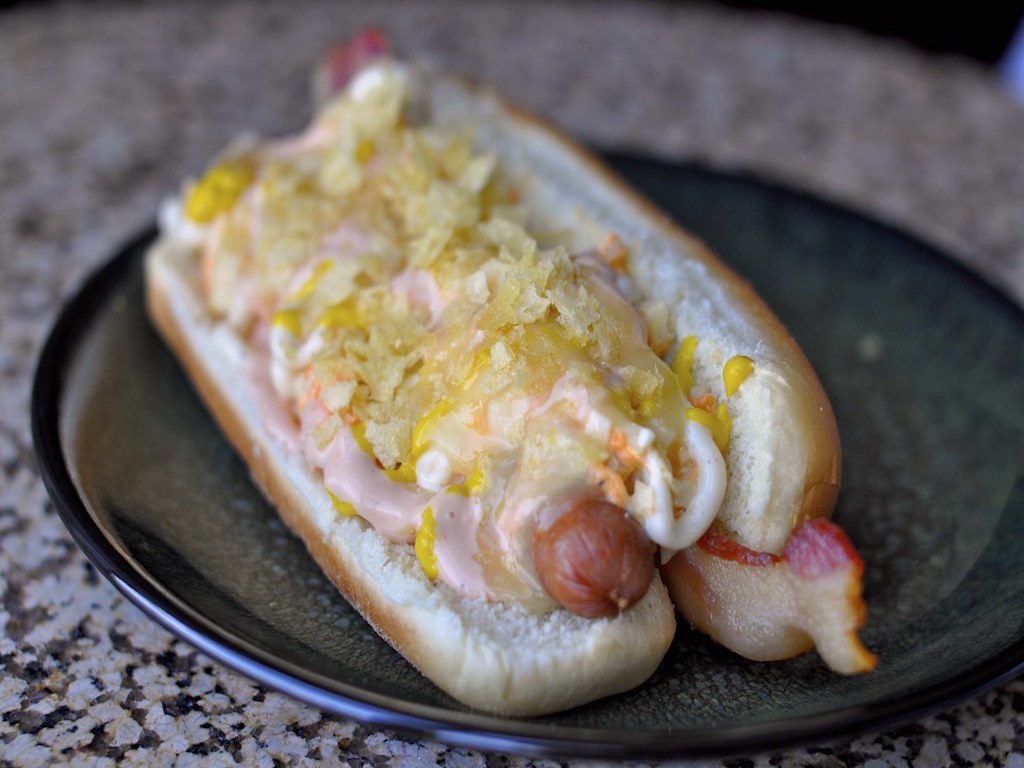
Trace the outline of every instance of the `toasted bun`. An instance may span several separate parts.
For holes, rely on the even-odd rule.
[[[540,617],[501,603],[469,600],[425,578],[409,546],[386,541],[359,519],[337,516],[320,482],[309,472],[301,456],[289,452],[265,430],[245,374],[246,346],[226,325],[215,323],[207,314],[197,288],[194,262],[165,237],[147,255],[147,295],[151,319],[179,358],[221,428],[252,471],[255,480],[333,582],[387,641],[441,688],[472,707],[512,715],[535,715],[561,710],[636,686],[651,674],[667,650],[675,629],[672,605],[657,575],[643,600],[614,619],[587,620],[560,609]],[[735,353],[754,358],[756,370],[729,401],[734,431],[728,458],[729,487],[719,518],[747,547],[778,551],[798,519],[831,512],[839,480],[838,444],[832,411],[810,366],[791,337],[751,289],[705,249],[617,179],[599,161],[561,135],[472,85],[419,73],[414,96],[435,122],[471,129],[479,146],[496,154],[540,227],[571,228],[582,247],[589,247],[612,229],[631,247],[631,273],[648,298],[664,300],[674,311],[677,334],[700,336],[695,365],[696,380],[722,397],[721,365]]]

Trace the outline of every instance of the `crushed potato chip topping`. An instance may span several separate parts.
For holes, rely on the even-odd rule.
[[[505,419],[504,434],[514,434],[521,405],[501,397],[516,387],[544,398],[558,378],[570,370],[584,380],[603,383],[626,418],[653,426],[666,446],[679,436],[688,404],[673,372],[650,347],[668,351],[673,339],[666,307],[651,304],[639,314],[598,272],[624,269],[629,251],[613,234],[597,245],[588,262],[532,234],[515,190],[492,155],[476,151],[471,136],[412,123],[406,116],[406,82],[387,70],[374,88],[363,94],[343,93],[327,106],[306,133],[295,139],[259,145],[214,167],[192,192],[201,220],[213,219],[214,234],[202,257],[207,300],[214,313],[233,316],[239,327],[269,318],[287,342],[273,347],[278,367],[334,415],[318,427],[316,441],[324,445],[344,423],[362,425],[360,433],[382,468],[409,471],[426,443],[446,443],[463,477],[479,471],[479,456],[466,453],[467,434]],[[248,303],[249,313],[236,311],[239,299]]]

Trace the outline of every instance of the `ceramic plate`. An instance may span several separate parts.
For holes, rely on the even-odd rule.
[[[375,634],[334,589],[260,496],[144,315],[140,263],[153,231],[141,234],[91,279],[63,312],[40,359],[33,401],[34,434],[44,478],[68,528],[102,573],[157,621],[212,657],[267,685],[344,716],[469,747],[518,753],[620,756],[690,756],[754,751],[828,738],[917,716],[996,685],[1024,667],[1024,313],[932,248],[851,212],[756,179],[620,156],[613,165],[661,206],[704,239],[761,293],[789,327],[820,374],[836,410],[844,449],[844,487],[836,514],[867,562],[865,593],[871,611],[863,639],[882,659],[874,674],[846,679],[828,672],[814,655],[772,665],[745,661],[683,627],[655,675],[633,691],[550,717],[505,720],[465,709],[426,680]]]

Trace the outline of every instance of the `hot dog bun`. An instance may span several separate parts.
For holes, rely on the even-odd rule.
[[[245,385],[246,348],[228,328],[212,326],[198,296],[190,265],[165,244],[157,244],[147,256],[147,298],[150,317],[185,369],[217,423],[252,472],[255,481],[327,575],[382,637],[448,694],[472,707],[508,715],[530,716],[557,711],[635,687],[652,674],[676,632],[673,608],[664,586],[656,576],[642,601],[614,619],[589,620],[560,609],[540,616],[501,603],[467,599],[427,579],[408,545],[389,542],[357,518],[338,517],[324,488],[308,470],[301,456],[287,450],[265,430],[255,398]]]
[[[561,710],[636,686],[651,674],[666,651],[676,629],[672,605],[657,574],[643,600],[614,618],[590,620],[559,609],[540,616],[501,603],[467,599],[425,578],[408,544],[392,544],[357,519],[337,516],[322,485],[307,468],[301,456],[284,449],[262,424],[254,393],[246,389],[246,344],[225,324],[213,321],[202,302],[195,263],[165,236],[147,254],[147,295],[150,318],[182,363],[217,422],[252,471],[255,480],[333,582],[384,638],[441,688],[469,706],[510,715],[535,715]],[[750,287],[579,146],[546,125],[510,107],[490,93],[460,81],[420,71],[415,86],[416,109],[427,112],[434,123],[470,126],[478,146],[496,155],[505,172],[517,184],[537,228],[570,229],[586,248],[612,229],[630,246],[630,272],[648,298],[664,300],[673,310],[676,335],[698,334],[694,376],[721,398],[721,365],[736,353],[756,356],[754,372],[729,402],[734,427],[727,462],[729,482],[717,522],[747,547],[778,552],[799,520],[830,513],[839,483],[839,448],[832,411],[816,377],[795,342]]]

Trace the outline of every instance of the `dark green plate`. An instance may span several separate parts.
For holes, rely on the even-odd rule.
[[[629,757],[737,753],[826,738],[917,716],[993,686],[1023,670],[1024,652],[1024,316],[1018,308],[933,249],[853,213],[748,177],[621,157],[612,160],[622,173],[700,236],[754,285],[782,317],[818,369],[835,407],[843,440],[845,484],[836,516],[864,555],[870,618],[863,639],[882,659],[875,674],[850,679],[830,674],[815,656],[764,665],[740,659],[683,627],[656,675],[634,691],[549,717],[514,721],[468,711],[433,686],[378,637],[338,594],[262,499],[144,316],[139,257],[154,233],[142,234],[89,282],[62,314],[39,363],[33,402],[35,439],[45,479],[67,526],[103,574],[155,619],[200,649],[252,678],[342,715],[471,747],[534,754],[567,753]]]

